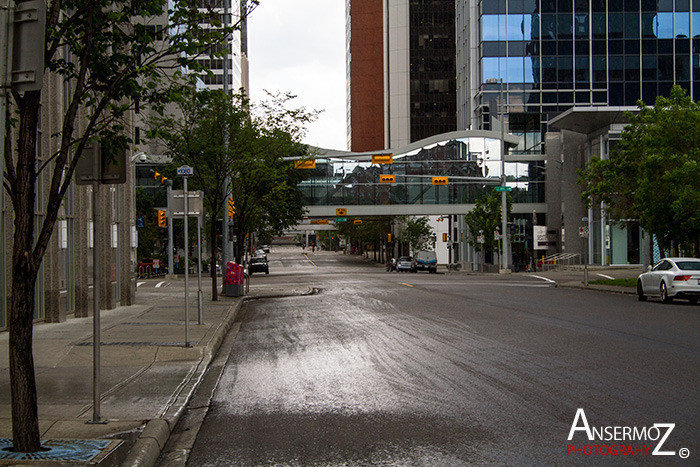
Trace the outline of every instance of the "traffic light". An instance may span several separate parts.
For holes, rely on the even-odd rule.
[[[388,233],[387,236],[387,242],[391,242],[391,233]]]
[[[163,175],[155,170],[151,170],[150,172],[154,179],[154,180],[159,181],[163,185],[168,178]]]
[[[166,211],[164,210],[158,210],[158,227],[166,227],[167,225]]]
[[[442,241],[446,243],[448,240],[448,235],[447,233],[443,233],[442,236],[443,241],[442,239]]]
[[[499,207],[500,217],[500,221],[502,224],[503,218],[503,210],[502,205],[501,207]]]
[[[235,207],[233,198],[228,198],[228,212],[229,220],[232,220],[234,216],[235,212]]]

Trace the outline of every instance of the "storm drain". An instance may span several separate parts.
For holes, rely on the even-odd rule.
[[[93,460],[105,450],[114,441],[108,440],[43,440],[41,443],[45,451],[24,453],[22,452],[14,452],[11,450],[13,445],[12,440],[7,438],[0,438],[0,460],[37,460],[60,461],[89,462]]]

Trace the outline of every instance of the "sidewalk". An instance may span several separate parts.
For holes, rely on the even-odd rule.
[[[190,286],[189,348],[185,347],[184,292],[159,294],[157,302],[145,303],[146,297],[137,294],[137,305],[101,311],[101,416],[110,422],[105,424],[86,424],[93,417],[92,396],[93,363],[92,334],[92,318],[69,318],[65,323],[38,323],[34,329],[35,370],[38,390],[39,422],[42,440],[92,440],[53,448],[41,456],[43,461],[32,460],[30,465],[86,465],[85,459],[93,459],[88,464],[105,465],[153,465],[225,336],[232,325],[244,299],[308,294],[313,291],[307,287],[251,287],[251,293],[245,298],[220,297],[219,302],[212,302],[208,291],[204,292],[202,325],[197,324],[197,287]],[[8,358],[8,332],[1,332],[0,340],[0,438],[12,438]],[[28,465],[27,461],[9,460],[0,453],[0,465]]]

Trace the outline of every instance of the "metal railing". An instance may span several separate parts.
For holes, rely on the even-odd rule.
[[[557,253],[537,260],[538,268],[544,271],[564,267],[575,265],[581,265],[582,259],[580,253]]]

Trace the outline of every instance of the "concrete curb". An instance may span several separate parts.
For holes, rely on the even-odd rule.
[[[174,428],[181,417],[188,402],[197,387],[219,348],[225,336],[235,320],[244,300],[238,300],[231,307],[227,316],[217,328],[204,350],[203,356],[192,375],[182,388],[180,393],[161,418],[150,420],[125,459],[120,465],[124,467],[149,467],[154,466],[161,452]]]
[[[561,287],[572,288],[587,290],[601,291],[606,292],[623,294],[628,295],[636,295],[636,290],[634,287],[612,286],[601,285],[595,284],[590,284],[587,286],[581,283],[575,282],[557,282],[557,286]]]

